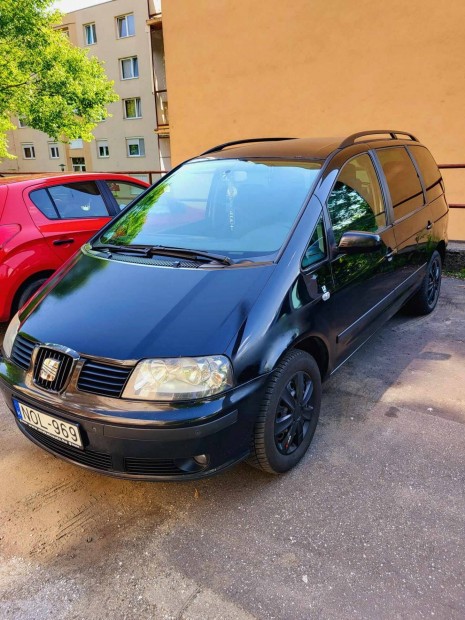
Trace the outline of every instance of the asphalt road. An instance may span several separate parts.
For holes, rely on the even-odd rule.
[[[194,483],[132,483],[92,474],[54,458],[27,441],[18,431],[4,403],[0,399],[0,617],[20,619],[215,619],[373,619],[465,619],[465,281],[445,279],[439,307],[429,318],[395,317],[325,385],[323,411],[312,448],[297,470],[276,479],[241,465],[216,478]]]

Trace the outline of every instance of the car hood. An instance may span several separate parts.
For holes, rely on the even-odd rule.
[[[272,272],[274,265],[215,268],[180,268],[151,266],[104,259],[81,253],[70,268],[63,270],[44,290],[43,295],[22,326],[21,331],[42,342],[64,345],[82,354],[122,360],[155,357],[193,356],[225,353],[229,344],[240,328]]]

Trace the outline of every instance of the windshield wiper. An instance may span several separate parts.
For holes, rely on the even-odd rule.
[[[157,254],[181,258],[194,259],[200,259],[204,258],[222,263],[228,265],[233,264],[233,261],[228,257],[224,255],[220,255],[204,251],[194,250],[169,246],[155,245],[149,248],[149,255]]]
[[[159,255],[170,256],[177,258],[184,258],[194,260],[204,259],[213,260],[228,265],[234,264],[229,257],[208,252],[168,246],[156,245],[152,246],[138,245],[125,245],[103,244],[94,244],[91,249],[105,251],[112,253],[134,254],[141,255],[146,257],[159,254]]]
[[[90,247],[94,250],[105,251],[111,253],[138,254],[138,255],[147,256],[150,249],[150,246],[133,245],[131,246],[108,244],[95,244]]]

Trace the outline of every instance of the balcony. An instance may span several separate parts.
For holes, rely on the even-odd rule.
[[[168,104],[167,89],[160,89],[160,90],[155,91],[156,110],[157,122],[156,133],[161,137],[169,137],[169,125]]]

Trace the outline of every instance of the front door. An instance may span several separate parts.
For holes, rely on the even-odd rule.
[[[332,255],[331,266],[335,288],[332,293],[332,303],[328,305],[334,327],[336,359],[339,364],[347,357],[375,331],[385,319],[386,311],[392,300],[392,292],[397,286],[397,279],[395,255],[396,247],[394,233],[386,208],[386,203],[371,156],[366,152],[354,157],[343,165],[330,192],[326,202],[332,228]],[[382,247],[373,253],[344,254],[337,251],[337,245],[345,231],[356,231],[373,232],[379,234],[382,240]]]

